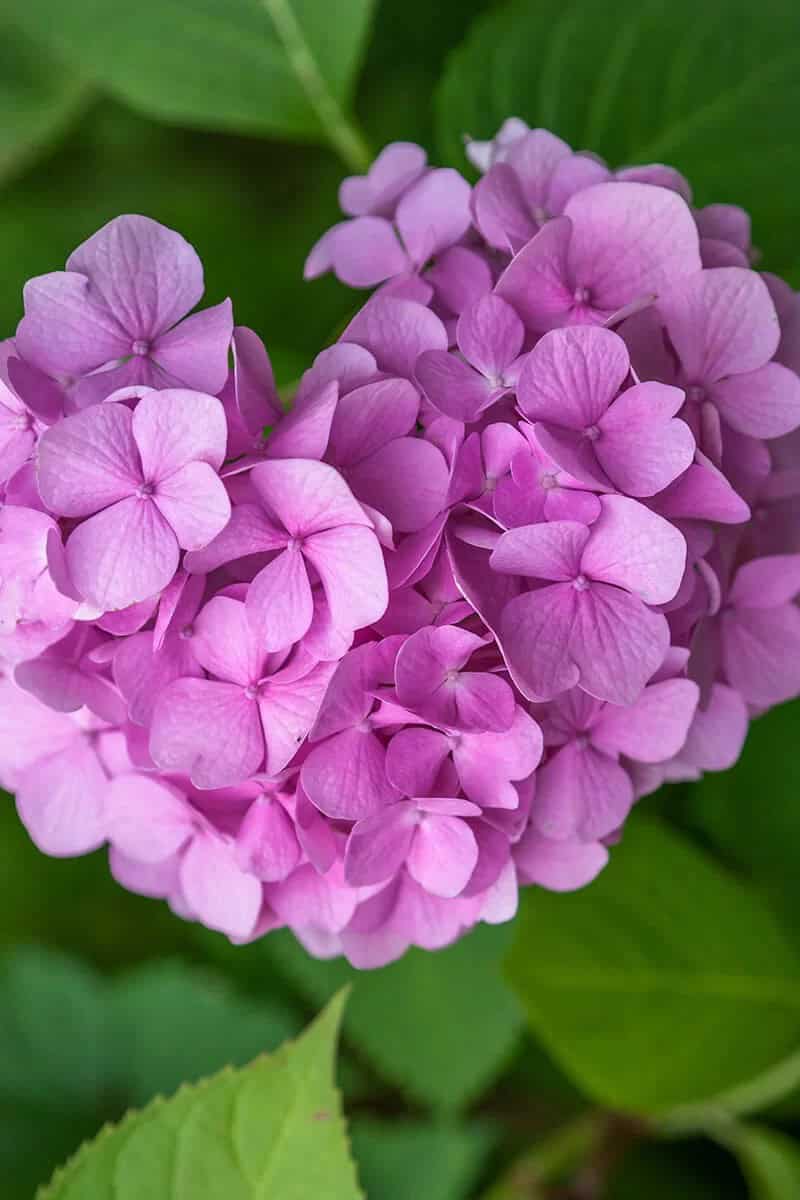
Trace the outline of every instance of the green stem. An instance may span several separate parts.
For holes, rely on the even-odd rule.
[[[658,1132],[669,1137],[716,1128],[738,1116],[761,1111],[776,1103],[800,1086],[800,1050],[754,1078],[704,1102],[676,1107],[660,1120],[657,1125]]]
[[[505,1174],[484,1193],[480,1200],[538,1200],[541,1187],[556,1180],[585,1160],[603,1135],[605,1117],[598,1112],[588,1112],[563,1126],[514,1161]]]
[[[348,168],[360,173],[366,170],[371,160],[371,155],[363,135],[346,114],[331,90],[296,18],[289,0],[263,0],[264,6],[272,20],[292,68],[332,145]],[[336,19],[333,10],[330,19]]]

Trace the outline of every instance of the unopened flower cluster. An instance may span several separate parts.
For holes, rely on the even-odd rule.
[[[753,269],[747,214],[726,204],[695,209],[687,180],[662,164],[616,171],[547,133],[509,120],[492,142],[467,145],[479,182],[429,166],[420,147],[387,146],[367,174],[341,184],[343,219],[309,254],[307,276],[333,271],[345,284],[375,289],[334,345],[321,350],[284,411],[260,337],[234,324],[230,302],[198,310],[204,278],[196,252],[177,234],[140,215],[115,219],[72,253],[65,269],[28,282],[22,320],[0,359],[0,773],[35,844],[51,855],[78,855],[107,845],[117,881],[241,942],[288,925],[311,952],[376,967],[415,945],[437,949],[476,924],[512,918],[521,884],[566,891],[587,884],[605,865],[633,804],[666,780],[690,780],[735,762],[752,716],[800,692],[800,302],[783,281]]]

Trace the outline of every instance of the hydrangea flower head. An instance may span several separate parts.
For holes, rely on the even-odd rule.
[[[586,886],[611,861],[631,807],[661,784],[731,767],[739,755],[751,717],[800,692],[800,302],[785,282],[751,269],[749,219],[729,204],[694,210],[688,181],[664,163],[616,169],[512,118],[491,142],[467,144],[479,181],[430,165],[422,148],[397,142],[339,190],[344,219],[310,251],[307,276],[330,270],[351,287],[376,287],[333,345],[320,350],[283,411],[266,350],[255,331],[234,324],[228,302],[191,315],[204,287],[198,256],[179,235],[144,217],[120,217],[93,236],[57,271],[25,286],[23,321],[0,355],[0,773],[35,844],[46,853],[72,856],[107,846],[114,879],[241,943],[288,925],[313,955],[344,955],[359,968],[389,963],[412,945],[437,950],[478,923],[512,919],[521,886],[563,891]]]

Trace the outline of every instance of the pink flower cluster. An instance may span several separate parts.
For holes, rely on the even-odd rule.
[[[603,867],[634,802],[666,780],[693,779],[737,760],[751,716],[800,692],[800,301],[780,279],[751,270],[748,217],[729,205],[693,210],[688,182],[661,164],[615,172],[546,132],[508,121],[493,142],[467,146],[482,175],[474,188],[455,171],[430,168],[419,146],[387,146],[365,176],[342,183],[343,220],[309,254],[307,275],[333,270],[347,284],[379,288],[302,377],[288,412],[280,405],[265,347],[250,329],[234,326],[229,302],[189,315],[204,291],[200,261],[181,236],[141,216],[115,219],[72,254],[66,269],[28,282],[22,322],[0,357],[0,773],[35,844],[51,855],[78,855],[108,844],[112,874],[128,889],[166,899],[178,913],[245,942],[286,924],[312,953],[377,967],[414,945],[437,949],[480,921],[503,922],[514,914],[520,884],[567,890],[587,884]]]

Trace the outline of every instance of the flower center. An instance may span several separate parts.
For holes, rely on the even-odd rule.
[[[595,424],[594,424],[584,428],[583,433],[584,437],[591,442],[594,442],[598,440],[601,432],[599,427]]]
[[[138,486],[135,493],[136,497],[140,499],[150,499],[154,492],[154,485],[149,482],[144,482]]]
[[[256,700],[258,697],[260,689],[258,684],[249,684],[244,690],[244,695],[247,700],[252,701]]]
[[[686,398],[687,402],[697,404],[702,404],[706,397],[706,393],[705,389],[702,385],[694,384],[686,387]]]
[[[552,473],[545,473],[540,478],[540,485],[542,489],[547,490],[555,489],[558,486],[556,474]]]
[[[136,339],[131,346],[131,351],[132,355],[140,357],[146,357],[150,352],[151,347],[149,341],[141,339]]]
[[[194,635],[194,629],[192,624],[188,624],[179,630],[178,635],[180,639],[185,640],[191,639]]]
[[[576,305],[587,305],[590,303],[591,293],[589,288],[581,286],[577,286],[573,294],[573,300]]]
[[[573,581],[572,585],[576,591],[585,591],[589,589],[590,585],[589,579],[583,574],[579,574]]]

